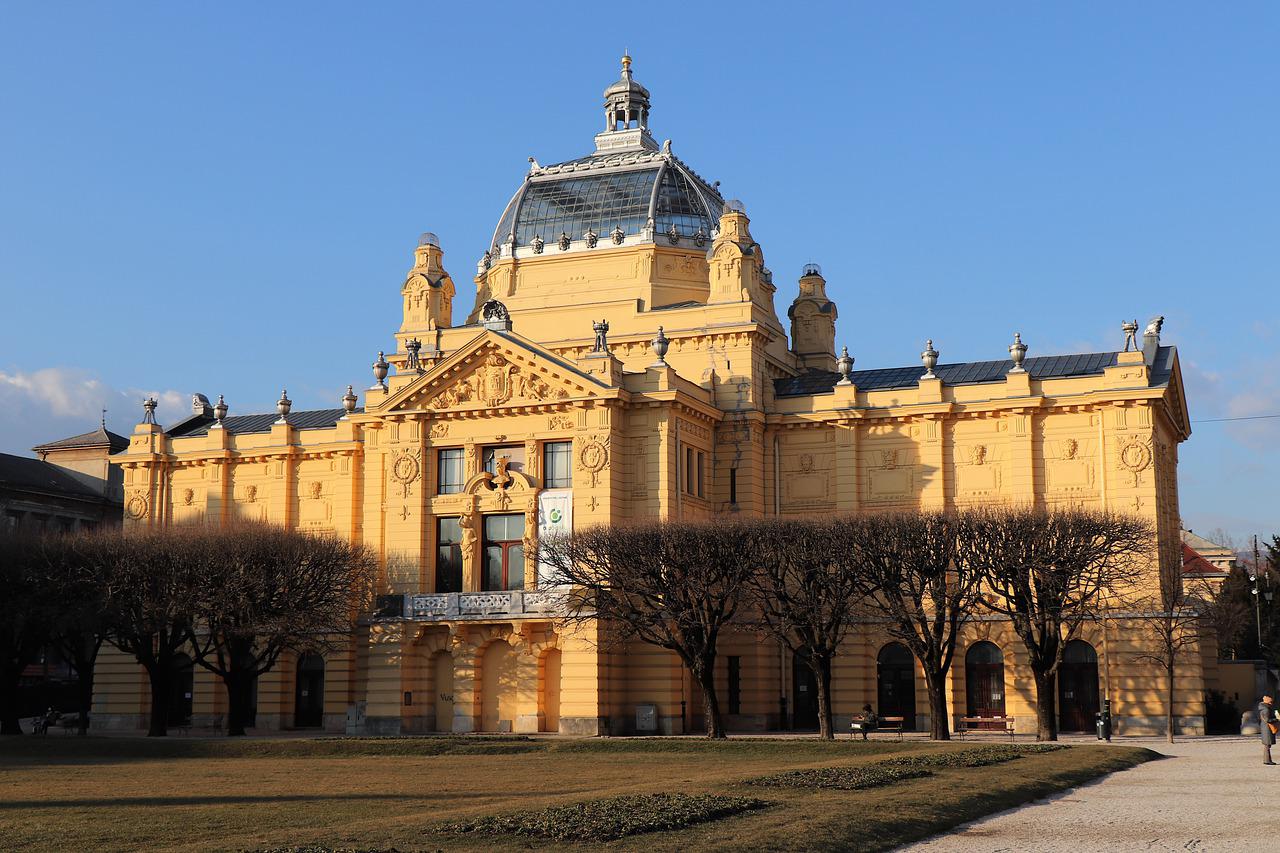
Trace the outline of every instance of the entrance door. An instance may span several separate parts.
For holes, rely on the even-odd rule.
[[[1091,731],[1094,726],[1095,716],[1099,709],[1098,668],[1096,652],[1090,644],[1081,640],[1073,640],[1067,644],[1058,676],[1059,696],[1059,728],[1063,731]]]
[[[967,717],[1005,717],[1004,670],[1002,653],[994,643],[983,641],[973,644],[968,650],[965,667],[966,673]],[[1003,728],[1002,724],[982,724],[988,728]]]
[[[187,654],[178,654],[174,660],[166,720],[168,726],[190,726],[193,708],[194,666],[192,659]]]
[[[913,732],[916,712],[915,668],[913,655],[903,644],[894,642],[883,647],[879,653],[877,665],[878,699],[877,712],[881,717],[902,716],[904,730]]]
[[[453,728],[454,712],[454,692],[453,659],[449,652],[441,651],[436,654],[433,664],[434,669],[435,707],[435,732],[451,732]]]
[[[804,659],[798,655],[793,655],[793,728],[797,730],[818,729],[817,679],[815,674]]]
[[[295,697],[295,719],[294,724],[296,728],[313,728],[323,726],[324,660],[319,654],[307,653],[298,658]]]

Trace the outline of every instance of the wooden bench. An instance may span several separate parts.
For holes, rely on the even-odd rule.
[[[1007,734],[1013,741],[1015,733],[1015,718],[1011,716],[983,717],[974,716],[970,717],[957,717],[955,730],[962,741],[966,734],[985,732]]]
[[[868,735],[880,732],[895,734],[900,742],[902,739],[905,722],[905,718],[901,716],[887,716],[879,718],[878,726],[867,733]],[[852,727],[860,722],[860,718],[855,718],[851,723],[851,740],[861,731]]]

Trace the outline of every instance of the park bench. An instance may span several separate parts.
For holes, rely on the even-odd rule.
[[[878,732],[896,734],[898,741],[902,740],[905,718],[901,716],[888,716],[879,718],[878,726],[867,733],[872,734]],[[851,739],[862,731],[856,726],[862,721],[856,717],[851,723]]]
[[[956,731],[962,741],[967,733],[986,732],[1007,734],[1013,741],[1015,733],[1015,718],[1011,716],[996,716],[992,717],[970,716],[962,716],[957,718]]]

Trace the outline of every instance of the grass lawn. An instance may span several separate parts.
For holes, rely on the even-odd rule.
[[[1156,754],[1140,748],[1082,745],[987,766],[955,767],[931,759],[931,775],[860,790],[749,785],[748,780],[789,770],[848,768],[890,759],[975,748],[973,741],[958,744],[746,739],[715,743],[692,739],[609,740],[605,739],[431,738],[276,740],[161,740],[49,736],[0,740],[0,849],[38,851],[95,850],[252,850],[262,847],[313,844],[346,848],[414,850],[563,849],[565,842],[526,837],[439,833],[437,826],[627,794],[715,794],[766,801],[769,805],[686,828],[629,836],[606,846],[621,850],[882,850],[1148,760]],[[603,847],[581,842],[579,849]]]

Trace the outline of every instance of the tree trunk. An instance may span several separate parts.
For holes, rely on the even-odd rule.
[[[1174,743],[1175,728],[1174,707],[1175,666],[1171,654],[1170,661],[1167,666],[1167,742],[1171,744]],[[1267,725],[1264,720],[1261,725]]]
[[[947,704],[945,687],[946,683],[945,672],[931,672],[927,669],[925,673],[930,711],[930,739],[946,741],[950,740],[949,717],[949,709]]]
[[[833,710],[830,697],[830,693],[832,677],[832,662],[830,656],[821,656],[811,662],[815,672],[817,684],[819,735],[820,739],[834,740]]]
[[[168,707],[171,690],[172,674],[167,661],[155,661],[147,666],[151,694],[148,737],[160,737],[167,736],[167,725]]]
[[[722,718],[715,685],[714,672],[714,657],[709,662],[703,661],[694,674],[703,694],[704,718],[708,738],[717,739],[723,739],[727,737]]]
[[[24,667],[7,662],[0,670],[0,735],[19,735],[23,734],[19,716],[18,693],[18,684]]]
[[[242,736],[246,735],[245,726],[248,716],[248,710],[251,699],[252,678],[240,671],[231,671],[223,678],[228,694],[228,736]]]
[[[1037,741],[1054,741],[1058,740],[1056,710],[1056,676],[1052,674],[1035,671],[1034,676],[1036,692]]]

